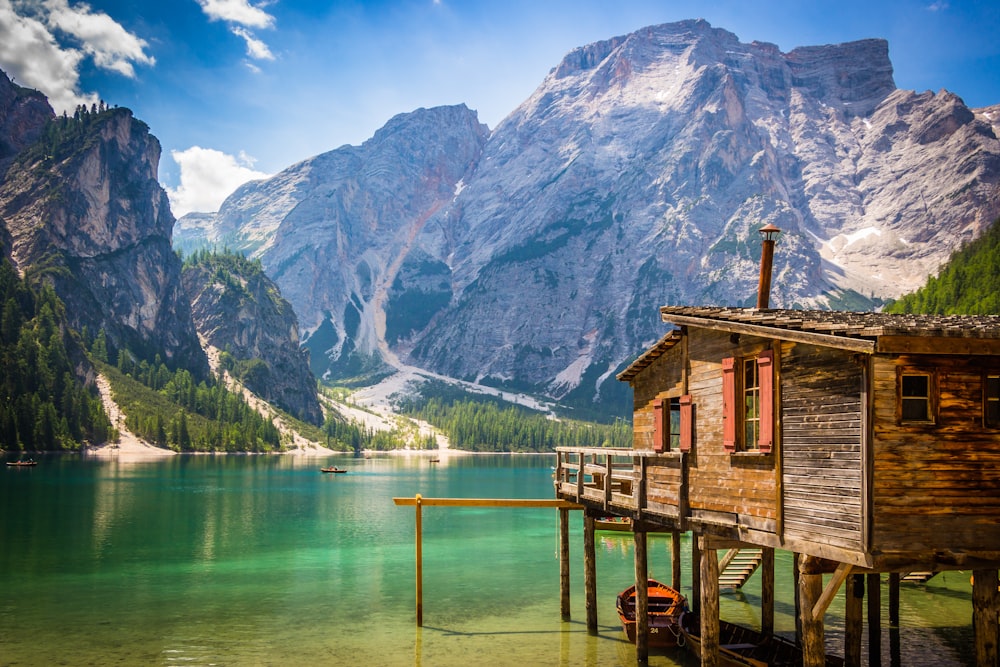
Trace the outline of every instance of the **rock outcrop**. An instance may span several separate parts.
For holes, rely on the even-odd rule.
[[[1000,214],[1000,147],[995,110],[969,110],[956,94],[896,90],[885,40],[799,48],[785,54],[773,44],[745,42],[700,20],[651,27],[575,50],[553,69],[533,94],[488,135],[465,108],[422,110],[395,118],[362,147],[343,147],[294,166],[271,179],[245,185],[227,199],[206,237],[255,253],[295,308],[313,350],[314,370],[342,374],[344,356],[397,359],[455,377],[530,390],[563,400],[600,401],[618,389],[613,373],[664,333],[656,307],[665,304],[753,305],[757,283],[760,227],[772,222],[784,231],[778,243],[771,302],[778,307],[868,308],[920,285],[961,243],[973,238]]]
[[[207,360],[198,341],[187,300],[180,283],[180,262],[170,246],[174,219],[165,193],[156,179],[161,146],[143,122],[136,120],[128,109],[116,108],[79,114],[74,118],[49,118],[36,140],[16,139],[22,145],[0,185],[0,215],[11,237],[10,254],[20,273],[49,282],[66,305],[68,321],[76,330],[105,331],[109,346],[117,350],[125,348],[151,361],[157,353],[173,368],[183,367],[202,377],[208,372]]]
[[[310,370],[306,351],[301,350],[296,315],[272,281],[265,276],[259,263],[231,255],[197,255],[183,269],[183,285],[191,304],[196,327],[207,342],[224,353],[224,364],[246,387],[265,400],[304,421],[317,425],[322,423],[324,416],[317,397],[316,380]]]

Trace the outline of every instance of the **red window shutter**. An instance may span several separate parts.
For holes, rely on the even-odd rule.
[[[664,445],[669,429],[668,423],[669,417],[669,412],[664,400],[659,398],[654,400],[653,404],[654,412],[654,430],[653,447],[654,451],[661,452],[664,450]]]
[[[722,376],[723,422],[723,444],[726,451],[735,451],[737,422],[736,417],[736,405],[735,358],[724,358],[722,362]]]
[[[691,451],[694,436],[693,407],[692,399],[691,395],[682,395],[679,400],[680,408],[680,440],[679,447],[680,451],[685,452]]]
[[[773,375],[773,352],[768,350],[761,353],[757,359],[760,394],[760,407],[759,450],[763,453],[769,453],[773,445],[774,426]]]

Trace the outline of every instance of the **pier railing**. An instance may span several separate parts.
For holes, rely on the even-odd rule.
[[[687,496],[682,453],[622,448],[582,448],[565,447],[557,449],[557,463],[554,475],[554,483],[557,497],[591,506],[599,506],[609,512],[639,517],[645,513],[671,518],[683,516],[682,507]]]

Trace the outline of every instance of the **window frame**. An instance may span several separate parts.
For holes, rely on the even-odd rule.
[[[765,349],[755,355],[725,358],[722,362],[723,378],[723,445],[725,450],[732,454],[767,455],[773,451],[776,414],[774,378],[774,350]],[[756,417],[748,417],[748,390],[753,401]],[[748,420],[752,420],[755,425],[749,443],[747,430]],[[752,371],[754,385],[748,389],[747,382],[748,366]]]
[[[896,418],[898,426],[936,426],[939,422],[938,410],[940,397],[937,374],[934,369],[924,367],[902,366],[897,368],[896,387]],[[925,398],[918,395],[904,395],[904,380],[908,377],[927,377],[927,394]],[[917,419],[905,417],[904,402],[922,399],[926,401],[927,419]]]
[[[982,422],[984,428],[1000,429],[1000,369],[987,369],[983,371],[982,380]],[[990,378],[996,378],[997,382],[997,396],[991,397],[989,383]],[[991,402],[997,405],[998,415],[991,421],[989,407]]]

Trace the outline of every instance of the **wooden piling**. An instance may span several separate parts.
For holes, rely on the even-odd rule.
[[[863,612],[864,586],[864,574],[853,574],[846,583],[845,594],[845,667],[860,667],[862,654]]]
[[[589,510],[584,510],[584,575],[586,618],[587,631],[591,634],[597,634],[598,630],[597,607],[596,573],[595,526],[595,518]]]
[[[692,533],[691,541],[691,555],[692,565],[691,569],[692,583],[692,593],[689,599],[689,604],[692,612],[699,612],[701,604],[700,601],[702,587],[701,586],[701,558],[700,543],[698,537]]]
[[[867,574],[867,610],[869,641],[868,651],[870,667],[880,667],[881,663],[881,582],[879,573]]]
[[[681,567],[681,561],[680,532],[674,529],[671,533],[671,587],[680,592],[682,586]]]
[[[635,609],[636,621],[636,660],[639,665],[648,665],[649,647],[648,589],[647,533],[637,525],[633,534],[634,548],[634,562],[636,593]]]
[[[821,612],[817,618],[814,611],[823,593],[823,585],[822,574],[799,572],[800,605],[802,636],[802,654],[804,667],[824,667],[825,663],[824,633],[823,616]]]
[[[889,605],[889,622],[890,628],[899,626],[899,606],[900,584],[900,574],[896,572],[889,573],[888,583]]]
[[[973,604],[973,624],[975,640],[976,660],[977,667],[996,667],[998,663],[998,572],[995,568],[991,570],[973,570],[972,600]]]
[[[415,531],[416,553],[415,557],[416,561],[416,621],[417,627],[422,627],[423,614],[422,583],[422,496],[416,493],[415,500]]]
[[[708,548],[703,542],[700,546],[700,569],[701,588],[700,609],[700,623],[702,646],[702,656],[701,663],[702,667],[717,667],[720,663],[719,649],[720,647],[719,572],[718,553],[716,549]],[[703,541],[705,537],[699,537],[699,542]]]
[[[569,531],[569,509],[559,508],[559,534],[560,556],[560,600],[561,618],[565,621],[570,620],[571,616],[570,591],[570,554]]]
[[[761,629],[762,633],[766,638],[774,634],[775,590],[775,552],[773,548],[765,547],[762,550],[762,561],[760,566],[762,579],[761,586]]]

